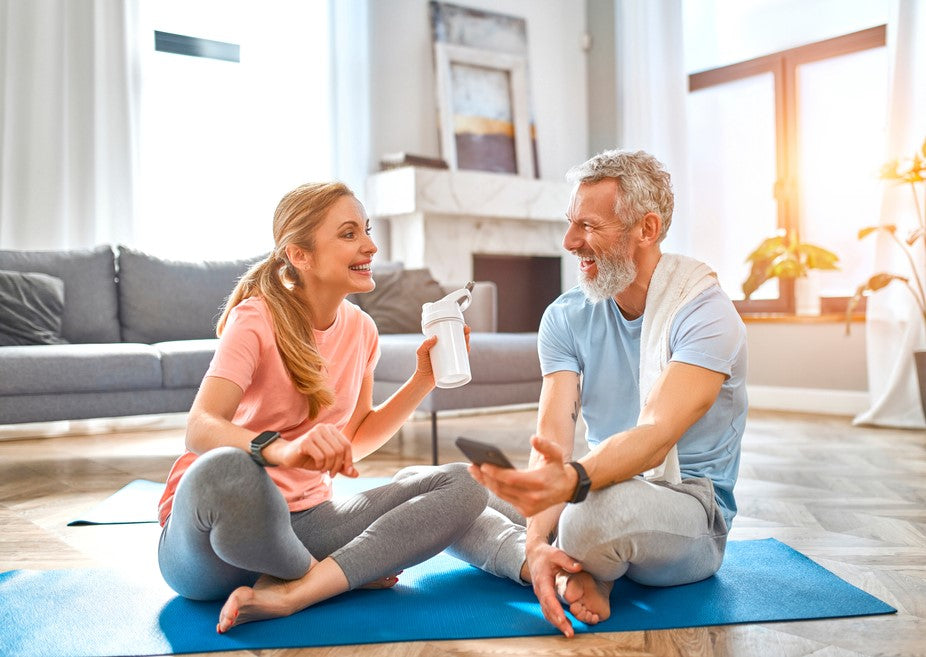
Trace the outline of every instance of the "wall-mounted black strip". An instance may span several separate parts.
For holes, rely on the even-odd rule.
[[[236,62],[240,62],[240,45],[177,34],[155,31],[155,50],[157,51]]]

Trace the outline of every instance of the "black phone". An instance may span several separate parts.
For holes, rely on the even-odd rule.
[[[515,468],[509,460],[501,451],[500,449],[493,445],[464,437],[458,437],[455,442],[457,446],[474,464],[479,465],[485,463],[489,463],[504,468]]]

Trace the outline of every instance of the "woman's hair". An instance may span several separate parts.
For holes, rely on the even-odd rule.
[[[616,179],[620,190],[615,203],[615,213],[628,230],[647,213],[654,212],[662,218],[662,230],[659,238],[660,242],[664,239],[671,223],[674,206],[670,175],[656,158],[643,151],[610,150],[599,153],[585,162],[570,169],[566,175],[568,181],[574,183],[593,183],[609,178]]]
[[[314,322],[309,309],[293,292],[304,285],[299,272],[288,259],[285,250],[288,245],[294,245],[310,252],[315,249],[315,233],[330,208],[341,198],[347,196],[354,198],[352,191],[341,182],[303,184],[285,195],[276,208],[273,222],[274,250],[263,260],[252,266],[240,279],[229,297],[217,326],[217,335],[221,336],[232,309],[243,300],[258,295],[264,299],[271,313],[277,348],[297,390],[306,395],[310,420],[316,418],[321,409],[332,404],[335,397],[326,384],[325,362],[317,350],[313,333]]]

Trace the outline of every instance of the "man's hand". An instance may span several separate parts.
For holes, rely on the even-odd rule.
[[[531,438],[531,446],[541,457],[530,470],[521,470],[510,468],[500,468],[491,464],[469,465],[469,471],[473,477],[491,491],[514,506],[524,517],[530,517],[556,504],[569,501],[577,484],[578,476],[574,469],[565,467],[562,450],[556,443],[536,435]]]
[[[270,444],[263,454],[271,464],[277,465],[302,468],[319,471],[327,471],[332,477],[338,474],[356,478],[359,474],[353,464],[351,442],[332,424],[320,424],[313,427],[305,434],[291,441],[278,440]]]
[[[545,543],[539,543],[528,547],[527,552],[527,561],[530,572],[534,592],[540,604],[544,617],[567,637],[572,637],[574,633],[573,628],[566,615],[555,589],[555,576],[563,571],[571,573],[579,572],[582,568],[574,559],[561,550]]]

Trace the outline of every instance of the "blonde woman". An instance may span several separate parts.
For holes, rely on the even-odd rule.
[[[220,634],[240,623],[288,615],[335,595],[361,586],[384,587],[395,585],[397,573],[440,552],[460,538],[485,507],[487,495],[460,464],[404,471],[387,485],[338,503],[331,500],[331,479],[337,475],[357,477],[354,463],[379,448],[392,436],[434,386],[429,353],[437,339],[425,340],[418,349],[416,371],[401,389],[381,406],[372,407],[373,370],[379,356],[378,335],[372,319],[344,297],[374,289],[370,266],[376,250],[363,208],[348,188],[340,183],[304,184],[281,199],[274,216],[274,251],[244,275],[229,298],[218,324],[219,345],[190,411],[186,434],[187,452],[174,463],[158,512],[163,531],[159,547],[160,570],[168,584],[183,597],[201,600],[226,599],[216,626]]]

